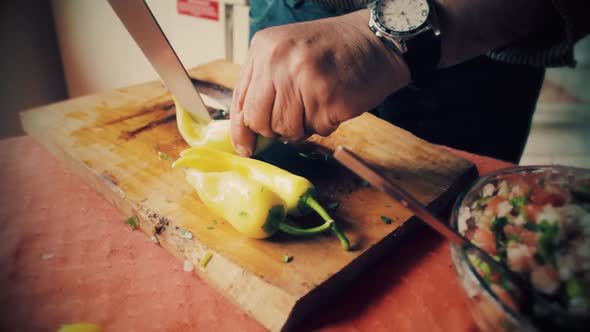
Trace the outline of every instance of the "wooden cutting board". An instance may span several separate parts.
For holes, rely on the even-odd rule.
[[[355,249],[352,253],[344,251],[335,237],[322,235],[308,238],[297,238],[281,234],[266,240],[248,239],[236,232],[230,225],[208,211],[185,181],[183,170],[170,168],[171,163],[186,146],[177,130],[171,96],[159,81],[73,99],[20,113],[24,129],[126,215],[139,217],[141,230],[173,255],[194,265],[197,274],[270,330],[288,329],[311,310],[321,310],[320,304],[388,250],[409,228],[411,214],[396,202],[372,188],[364,185],[361,180],[331,160],[317,159],[308,150],[330,151],[341,144],[352,150],[435,211],[447,206],[476,174],[473,164],[369,114],[348,121],[329,137],[312,137],[306,145],[296,148],[279,146],[269,157],[295,172],[307,177],[317,186],[322,203],[339,203],[332,212],[342,229],[348,236]],[[224,61],[216,61],[190,70],[191,77],[229,88],[234,84],[239,67]],[[208,252],[213,257],[204,268],[198,264]],[[315,215],[298,220],[303,223],[313,223],[318,221]],[[231,98],[220,88],[220,100],[226,102]],[[285,255],[294,257],[290,263],[282,262]],[[389,217],[393,223],[384,223],[381,216]],[[113,231],[127,231],[123,228],[114,227]]]

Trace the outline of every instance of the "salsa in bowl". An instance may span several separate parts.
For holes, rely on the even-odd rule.
[[[590,316],[590,170],[558,166],[532,166],[505,169],[479,179],[455,204],[452,217],[452,227],[496,260],[502,262],[528,282],[535,291],[541,293],[560,309],[559,315],[533,302],[533,312],[524,311],[524,303],[531,300],[506,277],[476,255],[457,245],[451,245],[452,255],[461,284],[466,291],[471,302],[470,307],[478,325],[484,330],[542,330],[546,328],[581,329]]]

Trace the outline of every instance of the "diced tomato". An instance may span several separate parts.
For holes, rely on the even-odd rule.
[[[528,246],[535,247],[537,243],[537,237],[535,232],[528,230],[523,227],[512,224],[509,224],[504,227],[504,232],[509,239],[511,234],[512,234],[518,237],[520,240],[519,242],[524,244]]]
[[[532,222],[536,222],[537,220],[538,215],[543,211],[543,207],[542,205],[532,204],[526,204],[525,206],[525,210],[527,214],[528,219]]]
[[[476,243],[481,249],[492,255],[496,255],[496,246],[495,239],[493,234],[490,229],[479,227],[474,231],[472,241]]]
[[[485,210],[485,211],[489,211],[493,213],[494,215],[497,214],[498,209],[498,205],[504,201],[504,200],[502,197],[496,196],[488,200],[487,203]]]
[[[538,182],[539,176],[538,174],[532,173],[528,173],[524,175],[523,174],[522,178],[529,186],[531,189],[540,188],[540,186]]]
[[[535,188],[532,192],[530,196],[530,201],[535,204],[542,205],[550,204],[554,206],[562,206],[566,200],[565,193],[560,189],[556,187],[552,189],[552,192],[549,192],[543,189],[539,188]]]
[[[496,272],[494,272],[489,275],[490,282],[491,281],[495,283],[499,283],[501,280],[500,276],[501,277],[500,273]]]

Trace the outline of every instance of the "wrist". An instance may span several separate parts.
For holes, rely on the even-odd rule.
[[[357,29],[358,29],[371,45],[373,53],[367,56],[375,57],[373,59],[381,65],[386,78],[387,76],[393,80],[402,84],[396,88],[392,92],[409,83],[411,79],[410,71],[407,64],[400,55],[387,45],[369,28],[368,24],[370,15],[368,9],[364,9],[342,16],[341,17]]]

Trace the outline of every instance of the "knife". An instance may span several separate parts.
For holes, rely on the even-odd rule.
[[[139,47],[155,69],[166,86],[183,107],[190,113],[195,121],[207,124],[211,119],[206,107],[200,95],[193,85],[186,71],[152,13],[144,0],[108,0],[111,6]]]
[[[441,235],[450,241],[455,243],[471,253],[476,255],[507,277],[525,293],[529,299],[534,298],[535,302],[526,301],[530,303],[523,304],[523,311],[532,310],[532,304],[543,306],[542,308],[552,313],[558,313],[561,315],[568,315],[550,296],[536,290],[530,283],[517,273],[512,271],[504,262],[498,261],[456,231],[451,228],[445,223],[428,211],[425,206],[408,193],[401,188],[389,181],[352,152],[342,146],[338,146],[333,154],[334,158],[351,171],[390,197],[397,200],[406,208],[412,212],[425,223]]]

